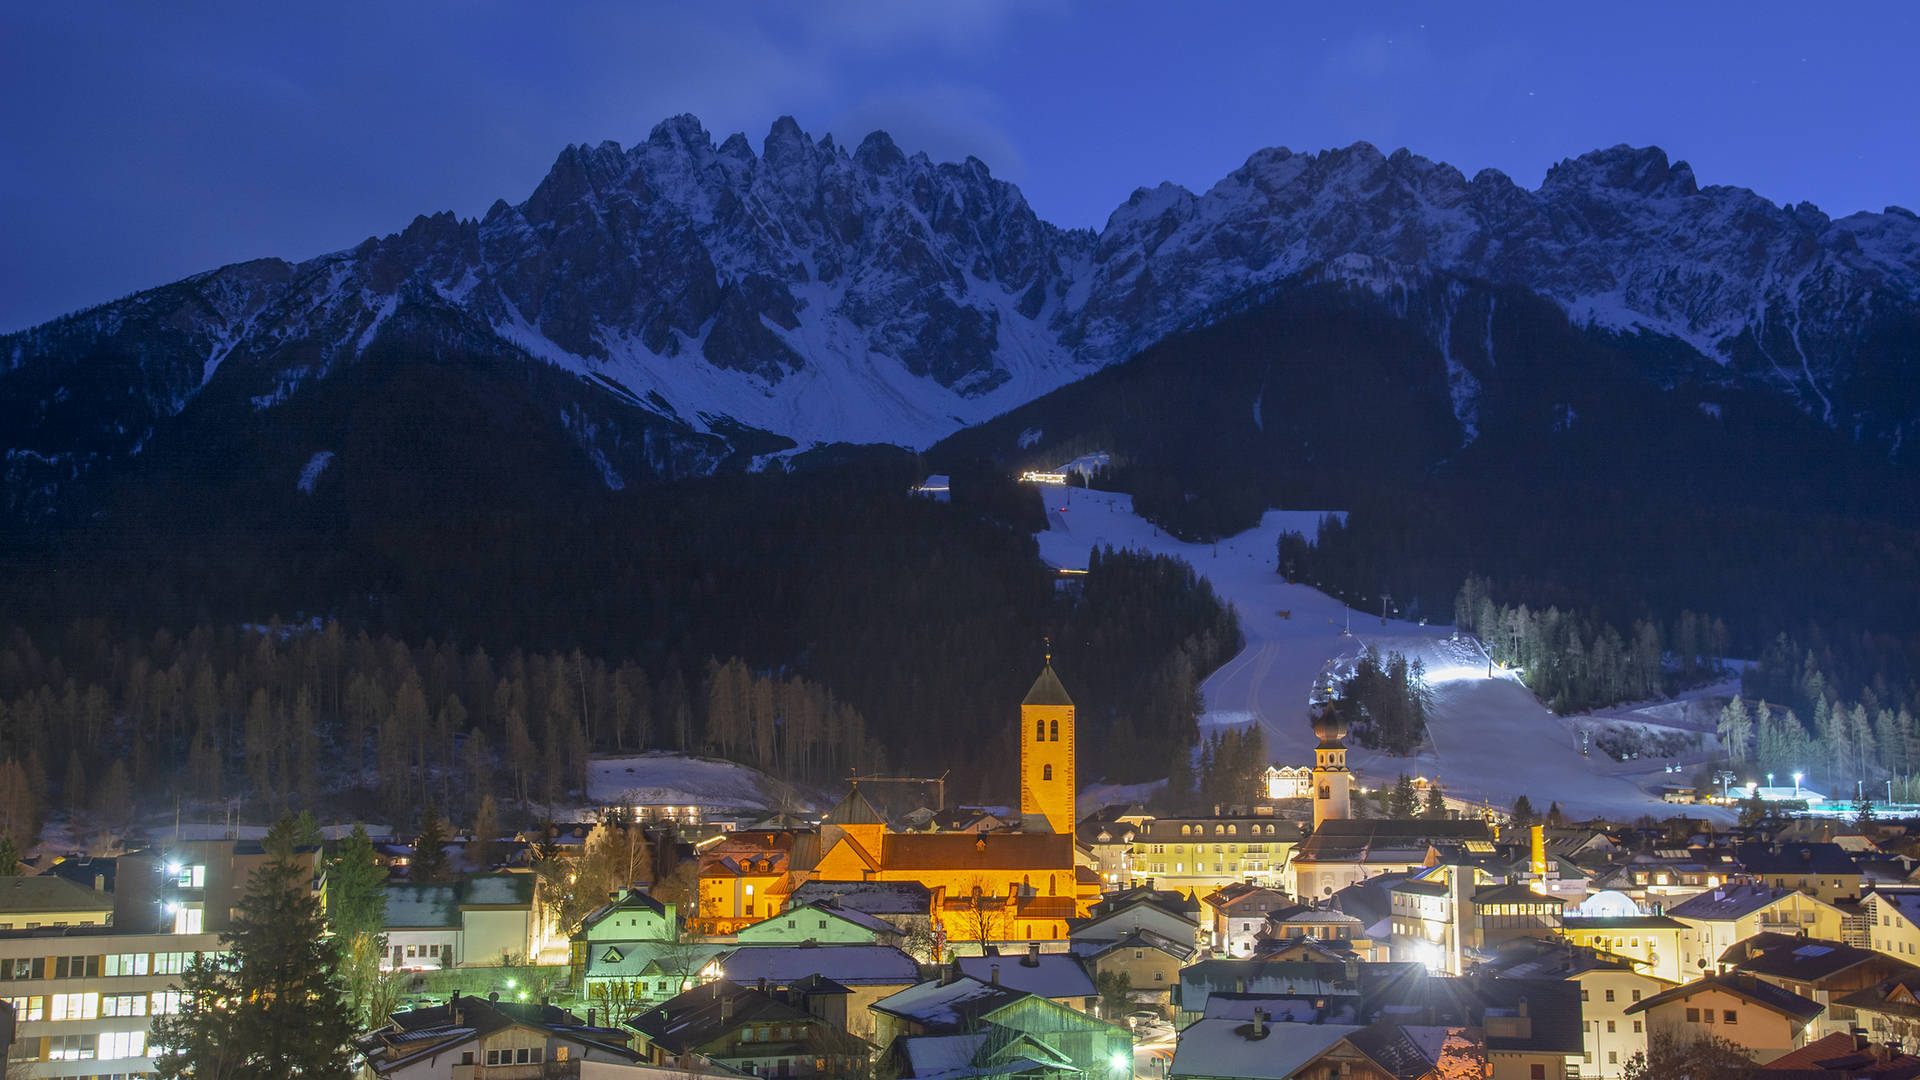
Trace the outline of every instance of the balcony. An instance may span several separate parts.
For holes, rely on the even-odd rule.
[[[581,1070],[579,1060],[549,1061],[537,1064],[483,1065],[456,1065],[451,1070],[451,1080],[578,1080]]]

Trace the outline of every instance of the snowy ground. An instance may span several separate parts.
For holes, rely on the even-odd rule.
[[[1454,640],[1451,630],[1350,612],[1341,601],[1307,586],[1286,584],[1274,571],[1277,536],[1290,529],[1312,536],[1323,511],[1268,511],[1258,527],[1216,544],[1184,544],[1133,513],[1128,495],[1062,487],[1046,489],[1049,529],[1038,537],[1043,558],[1057,567],[1085,567],[1090,548],[1104,545],[1176,555],[1189,561],[1239,613],[1247,647],[1205,681],[1203,727],[1261,722],[1276,763],[1310,763],[1315,742],[1307,723],[1307,704],[1316,678],[1349,665],[1367,644],[1423,659],[1435,699],[1431,749],[1414,758],[1394,758],[1361,750],[1350,753],[1350,764],[1366,787],[1390,781],[1401,772],[1437,778],[1449,795],[1506,806],[1522,793],[1542,809],[1555,800],[1569,816],[1668,817],[1676,810],[1648,790],[1664,780],[1686,779],[1665,774],[1663,761],[1615,763],[1598,752],[1582,754],[1576,731],[1603,718],[1557,718],[1512,677],[1497,671],[1489,678],[1485,657],[1471,640]],[[1651,716],[1623,708],[1609,718],[1690,727],[1690,718],[1653,704]],[[1690,814],[1721,813],[1705,807],[1688,807]]]
[[[588,797],[596,805],[690,805],[706,811],[732,809],[786,809],[793,800],[786,786],[747,766],[662,751],[633,756],[595,758],[591,764]]]

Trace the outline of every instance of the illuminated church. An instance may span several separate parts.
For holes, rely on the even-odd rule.
[[[1020,706],[1019,829],[987,832],[897,832],[856,785],[823,820],[817,834],[791,830],[754,830],[734,834],[702,854],[698,927],[704,933],[727,933],[781,911],[794,890],[806,882],[916,882],[932,892],[932,914],[948,942],[1065,939],[1068,920],[1085,916],[1100,894],[1100,878],[1075,843],[1075,709],[1049,660]]]

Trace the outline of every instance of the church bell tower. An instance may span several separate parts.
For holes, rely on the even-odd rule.
[[[1075,712],[1073,703],[1052,668],[1049,654],[1046,665],[1021,704],[1020,810],[1029,832],[1043,827],[1055,833],[1071,835],[1077,822],[1075,799]]]
[[[1315,750],[1315,763],[1312,773],[1313,795],[1313,826],[1317,830],[1324,821],[1344,819],[1350,817],[1350,790],[1352,777],[1346,766],[1346,749],[1343,741],[1347,731],[1346,725],[1325,702],[1315,702],[1310,723],[1319,743]]]

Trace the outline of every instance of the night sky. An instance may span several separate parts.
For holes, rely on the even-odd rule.
[[[1692,163],[1701,183],[1748,186],[1774,201],[1812,201],[1831,214],[1920,203],[1920,4],[1375,4],[1371,15],[1321,14],[1348,4],[876,3],[643,4],[570,2],[558,5],[341,3],[295,15],[272,3],[205,4],[183,16],[170,5],[10,4],[0,22],[0,332],[227,262],[269,254],[300,259],[400,229],[417,213],[481,214],[496,197],[523,200],[567,142],[638,142],[664,116],[696,112],[717,140],[743,130],[757,147],[778,114],[850,146],[875,127],[942,160],[973,154],[1021,186],[1039,215],[1060,224],[1098,227],[1133,188],[1169,179],[1202,191],[1262,145],[1313,151],[1364,139],[1387,151],[1403,145],[1472,173],[1494,167],[1533,188],[1552,162],[1612,143],[1655,144]]]

